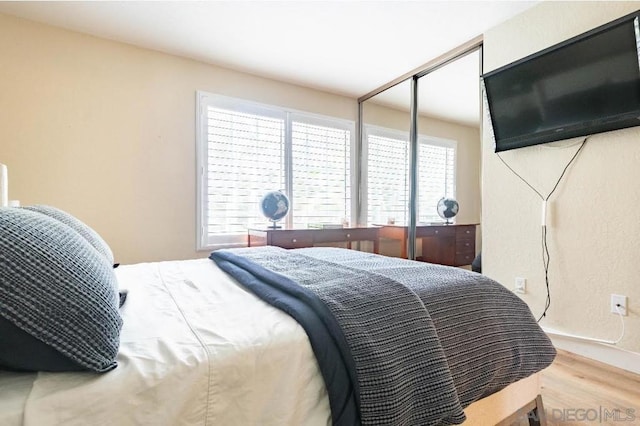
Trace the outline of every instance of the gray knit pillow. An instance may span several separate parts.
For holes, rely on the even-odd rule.
[[[39,213],[19,208],[0,208],[0,319],[15,325],[33,340],[46,344],[82,368],[98,372],[104,372],[115,368],[122,322],[118,308],[117,284],[112,265],[78,233],[60,221]],[[12,353],[11,341],[3,341],[0,345],[0,361],[5,368],[28,370],[51,370],[48,366],[49,359],[33,359],[25,365],[25,361]],[[16,340],[14,349],[21,345],[20,349],[24,352],[25,339]],[[36,352],[38,346],[34,344],[32,352]]]
[[[114,257],[110,248],[103,238],[89,226],[77,218],[66,212],[51,206],[41,205],[25,206],[24,208],[26,209],[38,212],[44,214],[60,221],[73,229],[81,235],[112,264],[114,263]]]

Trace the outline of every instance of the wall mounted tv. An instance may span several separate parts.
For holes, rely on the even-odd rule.
[[[639,11],[496,70],[483,75],[484,86],[496,143],[496,152],[618,129],[640,125],[640,33],[638,19]]]

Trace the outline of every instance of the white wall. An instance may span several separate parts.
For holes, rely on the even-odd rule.
[[[638,213],[640,206],[640,127],[594,135],[567,173],[552,199],[552,221],[549,230],[551,308],[541,325],[570,333],[614,340],[620,335],[619,318],[609,312],[610,293],[629,295],[630,314],[626,319],[628,332],[619,347],[640,353],[640,222]],[[485,113],[485,129],[483,135],[482,217],[483,221],[483,272],[512,289],[515,276],[526,277],[528,281],[528,293],[522,297],[536,316],[541,314],[546,296],[541,249],[541,200],[502,164],[493,150]],[[544,2],[485,33],[484,50],[485,72],[489,71],[639,9],[640,2]],[[576,147],[567,147],[561,143],[564,148],[552,148],[547,145],[519,149],[502,153],[504,160],[543,194],[549,193]]]

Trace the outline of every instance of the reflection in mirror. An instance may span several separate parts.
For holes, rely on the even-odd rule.
[[[480,51],[476,50],[433,71],[418,80],[418,109],[417,210],[416,214],[418,224],[446,222],[438,213],[438,202],[442,197],[457,199],[459,213],[449,221],[459,224],[478,224],[480,220],[480,100],[479,79],[480,73]],[[411,92],[411,78],[384,91],[362,103],[361,187],[362,191],[359,222],[363,225],[395,225],[406,226],[410,224],[409,203],[410,145],[409,141]],[[424,237],[412,248],[412,241],[401,242],[392,238],[382,238],[380,248],[381,254],[423,258]],[[456,256],[456,247],[453,243],[451,256]],[[410,241],[412,232],[407,230]]]
[[[440,223],[451,222],[461,224],[479,222],[480,212],[479,186],[480,176],[480,85],[480,51],[475,51],[451,62],[418,79],[418,99],[419,109],[418,132],[419,136],[418,181],[418,223]],[[448,217],[456,212],[455,203],[449,202],[438,203],[443,198],[456,199],[459,211],[454,217]]]
[[[471,127],[479,127],[480,110],[478,106],[480,71],[480,50],[476,50],[426,75],[419,80],[419,99],[420,115],[435,118],[445,121],[462,124]]]
[[[362,151],[362,190],[361,223],[368,225],[378,225],[387,224],[406,225],[409,219],[407,209],[409,197],[409,158],[410,92],[411,80],[406,80],[361,103],[363,108],[362,117],[363,124]]]

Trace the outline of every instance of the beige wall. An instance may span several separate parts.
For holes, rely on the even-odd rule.
[[[57,206],[74,214],[95,228],[111,245],[119,262],[127,263],[168,259],[181,259],[207,255],[195,251],[196,218],[195,185],[195,90],[202,90],[354,120],[358,114],[355,100],[236,72],[198,62],[38,24],[0,14],[0,161],[9,167],[10,199],[20,199],[23,204],[43,203]]]
[[[352,120],[357,118],[357,102],[352,99],[258,77],[202,63],[35,23],[0,14],[0,162],[9,165],[11,199],[19,199],[24,204],[50,204],[71,212],[95,228],[111,244],[118,262],[129,263],[205,256],[207,252],[196,252],[195,151],[195,91],[200,90]],[[462,178],[458,178],[458,191],[464,192],[467,180],[475,193],[478,186],[477,168],[479,144],[469,142],[469,150],[459,149]],[[479,216],[476,199],[460,216],[475,222]]]
[[[569,333],[614,340],[620,335],[619,317],[610,313],[610,293],[617,293],[629,296],[630,315],[626,318],[627,334],[619,346],[640,353],[640,259],[640,221],[637,214],[640,204],[640,127],[594,135],[570,169],[552,199],[551,224],[549,231],[551,308],[541,325]],[[493,151],[492,140],[488,133],[485,114],[485,131],[483,135],[482,217],[483,221],[483,271],[512,289],[515,276],[527,277],[529,294],[522,296],[537,317],[542,312],[546,295],[541,250],[541,200],[504,166]],[[544,2],[486,33],[484,44],[485,72],[503,65],[596,27],[640,8],[640,2]],[[566,163],[578,147],[565,143],[524,148],[503,153],[503,158],[535,187],[548,195]]]

